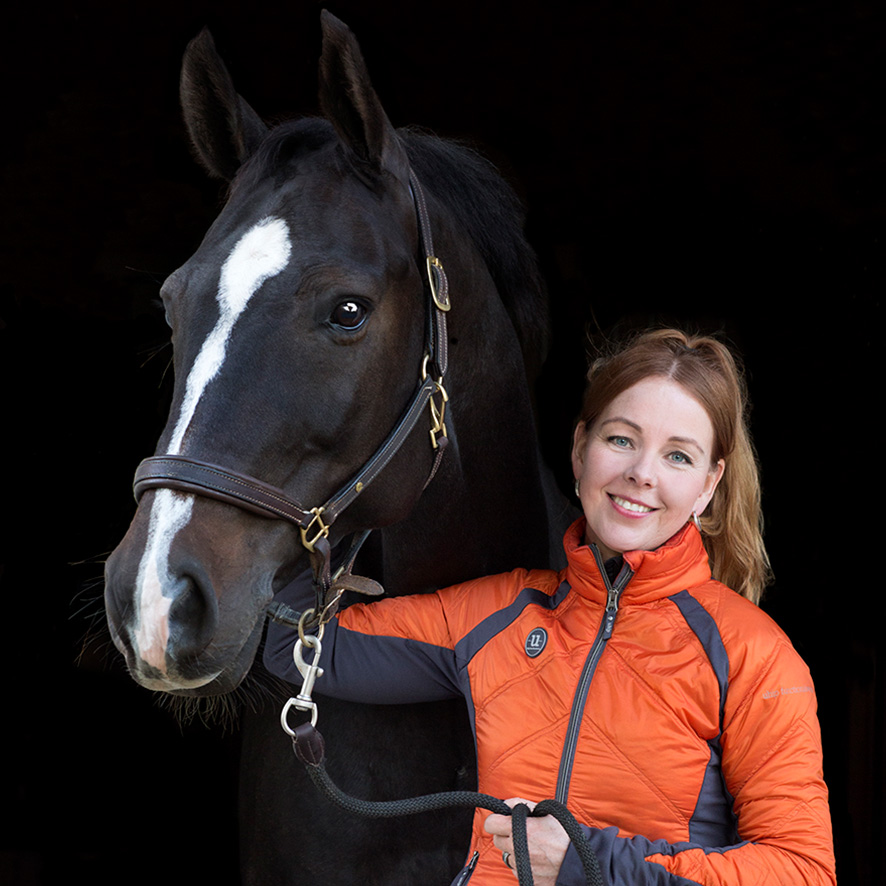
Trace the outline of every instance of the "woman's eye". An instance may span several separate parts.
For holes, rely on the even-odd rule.
[[[341,328],[349,330],[356,330],[364,323],[368,315],[368,311],[366,307],[359,302],[352,300],[348,300],[337,305],[330,317],[330,322],[334,325]]]
[[[680,451],[676,451],[669,454],[670,460],[676,463],[689,465],[693,464],[692,459],[686,454]]]
[[[608,437],[608,441],[617,447],[626,448],[630,445],[630,440],[626,437],[618,435]]]

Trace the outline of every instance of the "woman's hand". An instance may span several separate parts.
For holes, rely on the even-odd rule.
[[[558,821],[552,816],[546,816],[527,819],[527,838],[531,865],[535,886],[555,886],[558,874],[569,845],[569,838]],[[493,836],[493,843],[499,851],[509,853],[508,864],[516,878],[515,863],[513,859],[514,848],[512,836],[512,819],[508,816],[492,814],[485,819],[484,829]],[[537,804],[518,798],[513,798],[504,801],[511,808],[520,803],[525,803],[531,811]]]

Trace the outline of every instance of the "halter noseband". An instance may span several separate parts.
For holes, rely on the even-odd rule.
[[[431,443],[436,455],[428,480],[435,474],[448,441],[445,423],[445,409],[448,397],[442,383],[449,363],[446,315],[450,307],[448,283],[442,264],[434,254],[428,214],[423,191],[414,174],[410,170],[409,181],[417,216],[420,240],[424,251],[430,293],[427,332],[419,386],[404,413],[387,438],[354,477],[321,506],[306,509],[281,489],[227,468],[185,456],[164,455],[145,458],[136,469],[133,489],[137,502],[148,489],[167,488],[215,499],[262,516],[287,520],[300,528],[302,544],[310,555],[317,599],[313,618],[331,617],[340,591],[346,588],[366,593],[381,593],[381,588],[375,583],[350,574],[356,554],[369,532],[359,533],[346,558],[346,564],[333,579],[330,573],[331,554],[328,538],[333,522],[371,483],[399,450],[417,423],[425,406],[429,406],[431,417]],[[439,394],[439,405],[433,398]]]

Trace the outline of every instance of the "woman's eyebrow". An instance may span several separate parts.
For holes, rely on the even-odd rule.
[[[678,443],[682,445],[687,445],[696,448],[699,452],[704,453],[704,448],[694,438],[677,436],[673,436],[669,438],[669,442]]]
[[[612,417],[614,418],[607,419],[601,423],[601,427],[611,423],[618,423],[627,425],[639,432],[643,432],[641,426],[634,422],[626,418],[620,417]]]

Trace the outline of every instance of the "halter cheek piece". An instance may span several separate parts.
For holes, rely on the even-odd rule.
[[[415,207],[428,278],[429,304],[425,349],[418,388],[398,423],[374,454],[350,481],[321,506],[306,509],[280,489],[262,481],[218,465],[179,455],[162,455],[143,459],[136,472],[133,486],[136,502],[148,489],[165,488],[210,497],[262,516],[287,520],[300,528],[302,544],[310,555],[316,599],[312,616],[302,628],[324,623],[334,614],[341,593],[346,590],[376,595],[384,590],[372,580],[351,574],[355,558],[369,531],[363,531],[355,536],[342,567],[332,576],[329,534],[334,521],[366,489],[399,450],[417,423],[427,404],[431,417],[431,443],[436,455],[426,486],[435,475],[448,441],[445,423],[445,410],[448,399],[443,383],[448,363],[448,346],[446,314],[450,308],[448,282],[442,265],[434,254],[428,214],[423,191],[411,170],[409,180]]]

